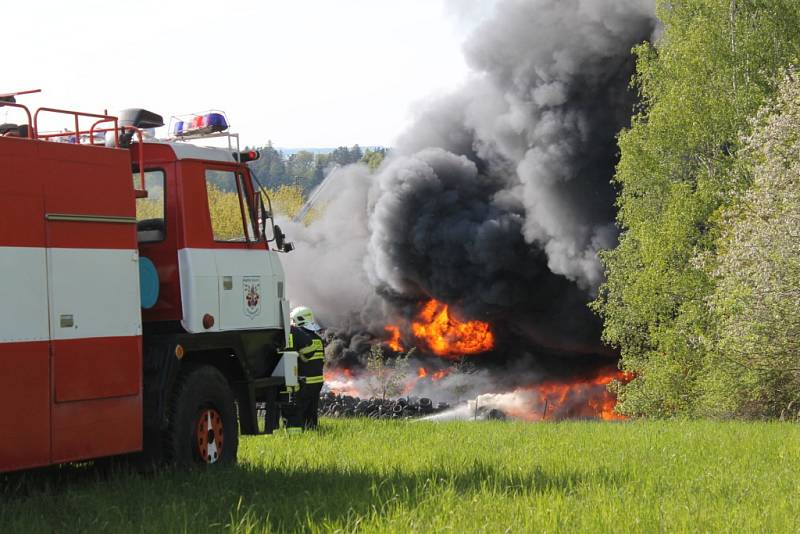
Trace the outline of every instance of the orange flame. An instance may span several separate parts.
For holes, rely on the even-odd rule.
[[[607,370],[593,378],[564,383],[556,382],[547,382],[517,389],[513,393],[521,402],[510,403],[503,408],[507,415],[529,421],[556,420],[575,418],[595,418],[603,420],[624,420],[626,417],[614,411],[617,401],[616,396],[606,388],[613,379],[623,382],[633,379],[630,374],[614,370]]]
[[[419,367],[417,373],[417,379],[428,378],[434,382],[438,381],[450,374],[450,369],[443,369],[436,371],[431,374],[427,369],[423,367]]]
[[[427,369],[423,367],[419,367],[415,376],[407,378],[402,394],[407,395],[413,392],[420,380],[428,379],[432,382],[437,382],[446,376],[450,373],[450,369],[442,369],[437,371],[431,372]]]
[[[440,380],[445,377],[450,373],[447,369],[443,369],[438,371],[437,371],[432,374],[431,379],[433,382]]]
[[[342,368],[338,369],[326,369],[323,374],[326,385],[331,392],[341,395],[348,395],[356,397],[360,396],[362,392],[357,385],[353,374],[351,370],[347,368]]]
[[[386,331],[390,333],[390,339],[386,343],[393,351],[398,352],[403,352],[404,350],[401,340],[401,336],[399,327],[391,325],[385,327]]]
[[[451,316],[447,305],[431,299],[425,306],[411,325],[414,336],[424,343],[434,354],[448,358],[454,359],[464,355],[470,355],[488,351],[494,347],[494,338],[488,323],[477,321],[461,321]]]

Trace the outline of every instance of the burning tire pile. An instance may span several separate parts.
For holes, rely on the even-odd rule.
[[[580,377],[559,381],[543,381],[520,374],[521,384],[501,383],[505,375],[494,376],[487,371],[462,370],[455,367],[435,369],[423,367],[420,361],[419,366],[416,371],[407,368],[401,375],[390,377],[385,369],[380,377],[375,370],[339,368],[326,369],[325,388],[320,396],[319,414],[330,417],[365,417],[377,419],[409,419],[420,418],[439,421],[454,420],[490,420],[555,421],[570,419],[621,420],[626,418],[615,412],[616,397],[607,387],[614,381],[625,383],[631,376],[610,366]],[[384,398],[379,394],[382,390],[376,382],[390,379],[397,381],[403,394]]]
[[[428,397],[402,397],[395,399],[384,399],[376,398],[364,399],[349,395],[342,395],[331,392],[321,393],[319,411],[320,415],[332,417],[365,417],[377,419],[408,419],[422,417],[442,412],[450,408],[450,404],[442,402],[435,403]]]

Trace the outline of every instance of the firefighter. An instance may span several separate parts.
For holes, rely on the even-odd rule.
[[[318,409],[320,393],[323,385],[324,343],[318,333],[320,328],[314,319],[313,312],[307,307],[296,307],[291,313],[293,348],[299,353],[298,373],[301,378],[301,388],[297,395],[298,415],[302,422],[302,426],[307,429],[316,429],[318,424]]]

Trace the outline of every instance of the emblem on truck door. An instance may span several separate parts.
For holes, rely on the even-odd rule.
[[[244,313],[251,319],[261,314],[261,277],[257,276],[243,277]]]

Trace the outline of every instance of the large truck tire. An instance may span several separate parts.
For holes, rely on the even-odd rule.
[[[186,467],[213,464],[231,464],[236,462],[238,446],[238,426],[233,394],[224,375],[212,366],[185,364],[177,382],[170,408],[169,423],[165,446],[168,457],[175,464]]]

